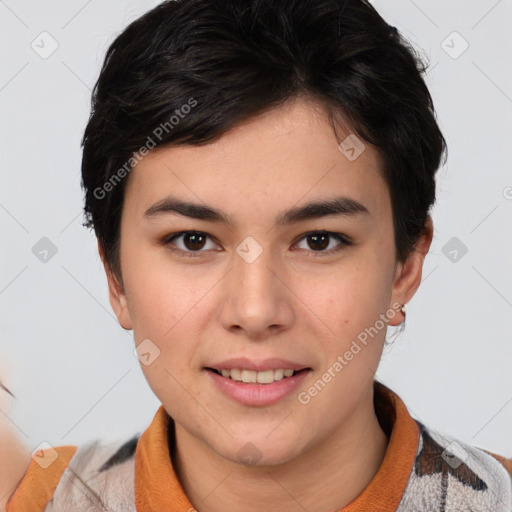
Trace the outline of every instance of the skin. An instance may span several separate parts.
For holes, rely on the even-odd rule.
[[[408,303],[421,282],[422,265],[432,239],[433,227],[429,217],[424,235],[405,264],[396,263],[389,192],[379,173],[379,154],[370,146],[352,163],[338,151],[338,143],[321,107],[299,100],[236,127],[217,142],[203,147],[179,147],[154,150],[133,170],[128,180],[121,226],[121,255],[122,281],[112,274],[99,245],[109,284],[110,301],[122,327],[133,330],[136,344],[149,337],[162,353],[150,366],[141,365],[149,384],[176,423],[176,471],[191,502],[202,512],[216,512],[230,507],[240,510],[307,510],[313,512],[339,509],[352,501],[370,482],[381,464],[388,443],[373,410],[373,378],[380,358],[385,334],[384,328],[308,405],[299,404],[296,393],[269,407],[250,407],[233,402],[215,389],[202,368],[211,362],[238,355],[256,359],[276,356],[302,362],[313,369],[300,391],[306,390],[326,371],[366,327],[373,326],[381,313],[389,312],[394,303]],[[342,194],[364,203],[371,217],[327,217],[282,228],[274,226],[274,218],[280,212],[310,200],[331,198]],[[0,511],[4,511],[8,498],[30,464],[30,454],[7,421],[0,418],[0,456],[10,463],[0,465]],[[222,208],[236,220],[235,228],[170,215],[143,220],[144,211],[171,192],[181,198]],[[181,257],[158,243],[166,235],[184,230],[198,230],[211,235],[198,258]],[[356,243],[330,255],[315,256],[304,234],[317,229],[346,234]],[[264,252],[249,265],[236,252],[237,245],[248,236],[255,237]],[[254,466],[241,465],[237,452],[249,441],[259,449],[260,458]],[[403,317],[398,313],[388,324],[398,325]],[[332,237],[328,248],[337,247],[341,243]]]
[[[380,155],[370,146],[352,163],[343,155],[324,111],[314,103],[298,100],[239,125],[216,142],[202,147],[174,147],[154,150],[137,165],[128,178],[121,227],[121,280],[112,273],[99,246],[108,281],[110,301],[123,329],[133,329],[136,344],[149,337],[161,353],[149,366],[141,365],[149,384],[175,422],[177,448],[175,469],[190,501],[200,512],[234,510],[298,511],[321,512],[343,508],[359,495],[376,474],[387,448],[387,439],[378,422],[373,407],[373,379],[382,351],[386,329],[382,329],[307,406],[297,402],[297,392],[269,407],[249,407],[232,401],[214,388],[202,367],[229,357],[244,356],[255,359],[282,357],[309,365],[313,370],[299,391],[306,391],[349,347],[352,341],[396,303],[409,303],[420,283],[424,258],[431,244],[433,227],[429,216],[424,235],[404,265],[396,262],[390,198],[386,184],[379,173]],[[283,227],[274,226],[274,218],[283,211],[310,201],[341,195],[356,199],[367,207],[371,216],[350,217],[331,216]],[[0,465],[0,512],[28,467],[31,454],[5,419],[0,418],[0,459],[10,463]],[[235,219],[235,227],[170,215],[144,219],[143,212],[170,193],[182,199],[207,204],[225,211]],[[192,229],[210,234],[198,257],[180,256],[158,242],[171,233]],[[324,230],[349,236],[355,243],[327,256],[324,252],[341,244],[330,237],[327,250],[307,241],[305,233],[316,230]],[[264,252],[249,265],[235,251],[246,236],[253,236]],[[237,452],[250,441],[259,449],[260,457],[254,466],[241,465]],[[388,323],[397,326],[404,318],[398,312]],[[182,236],[174,246],[187,250]]]
[[[325,111],[313,102],[299,99],[240,124],[215,142],[207,145],[158,148],[149,153],[132,171],[127,181],[121,223],[121,280],[112,274],[99,245],[108,280],[110,301],[122,328],[133,329],[136,345],[149,337],[161,353],[149,366],[141,365],[148,383],[176,424],[176,472],[191,503],[201,512],[245,510],[326,512],[344,507],[357,497],[376,475],[389,442],[378,422],[373,405],[373,380],[381,356],[386,330],[381,330],[307,406],[300,403],[295,392],[269,407],[245,406],[223,395],[212,383],[204,367],[231,357],[258,359],[280,357],[299,362],[313,368],[299,391],[308,390],[361,333],[395,305],[410,302],[421,281],[422,265],[432,239],[432,222],[429,216],[424,235],[404,265],[396,262],[390,193],[380,173],[380,156],[370,144],[356,161],[350,161],[339,151],[337,140]],[[365,204],[371,215],[322,217],[283,227],[274,225],[277,214],[310,201],[333,198],[344,195]],[[212,206],[232,216],[235,223],[231,228],[216,222],[192,219],[170,213],[146,219],[143,212],[171,193],[180,199]],[[355,242],[337,252],[326,253],[341,243],[332,237],[324,249],[307,239],[306,233],[320,230],[342,234]],[[237,254],[236,247],[249,235],[259,243],[264,252],[250,265]],[[168,246],[158,243],[170,235],[185,230],[200,231],[209,235],[201,248],[181,237]],[[254,466],[242,465],[237,452],[249,442],[256,446],[261,456]],[[397,326],[404,318],[398,311],[388,324]],[[196,256],[171,251],[172,247]]]
[[[6,398],[4,390],[0,390],[2,394],[0,404],[2,413],[0,416],[0,512],[5,512],[8,500],[23,477],[31,462],[31,456],[28,447],[22,442],[11,421],[3,411],[8,410],[8,405],[5,401]]]

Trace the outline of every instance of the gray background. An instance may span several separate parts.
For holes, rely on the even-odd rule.
[[[145,430],[160,404],[148,387],[134,355],[132,333],[122,330],[109,306],[106,283],[93,234],[81,226],[80,141],[89,113],[90,93],[109,43],[131,21],[158,3],[154,1],[88,0],[46,1],[0,0],[1,65],[0,70],[0,155],[2,170],[0,177],[1,268],[0,281],[0,375],[17,397],[16,401],[1,392],[0,407],[31,450],[44,440],[53,445],[74,444],[100,438],[107,443]],[[414,415],[432,427],[470,443],[512,457],[512,269],[512,205],[511,138],[512,84],[510,64],[512,0],[410,0],[404,1],[374,0],[374,5],[388,22],[395,25],[432,63],[427,79],[449,149],[448,164],[438,171],[438,199],[433,215],[435,230],[433,245],[425,263],[423,281],[408,310],[406,329],[384,356],[377,377],[399,394]],[[43,263],[32,251],[47,236],[58,251]],[[52,50],[52,44],[59,47],[50,55],[39,55]]]

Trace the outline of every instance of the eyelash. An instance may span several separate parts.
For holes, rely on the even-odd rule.
[[[322,234],[334,238],[341,243],[336,247],[327,251],[324,250],[320,251],[308,251],[315,256],[314,257],[334,254],[342,250],[346,247],[353,245],[353,242],[340,233],[331,232],[323,230],[316,231],[311,231],[302,235],[294,245],[297,244],[309,236]],[[162,239],[161,244],[169,248],[172,253],[178,253],[179,256],[188,257],[200,257],[200,254],[207,251],[202,250],[194,251],[187,250],[187,251],[180,249],[169,247],[175,239],[187,234],[196,234],[205,236],[211,240],[212,238],[206,233],[198,231],[188,230],[190,231],[183,231],[169,235]]]

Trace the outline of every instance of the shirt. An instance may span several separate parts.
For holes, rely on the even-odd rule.
[[[512,460],[468,444],[441,433],[412,417],[400,397],[386,386],[374,380],[374,404],[377,417],[389,441],[381,466],[367,487],[349,504],[336,512],[510,512],[512,508]],[[161,405],[147,430],[126,442],[103,445],[98,441],[81,446],[61,446],[40,451],[36,454],[7,506],[7,512],[72,512],[97,511],[120,512],[191,512],[195,511],[179,481],[173,465],[174,443],[174,422]]]

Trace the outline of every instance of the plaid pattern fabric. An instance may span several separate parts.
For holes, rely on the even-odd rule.
[[[512,460],[500,456],[445,435],[411,417],[405,405],[395,393],[375,380],[374,404],[379,421],[389,438],[388,448],[380,469],[368,487],[350,504],[338,512],[512,512]],[[125,442],[103,445],[98,441],[81,447],[67,446],[54,448],[59,456],[51,467],[43,470],[34,459],[8,507],[6,512],[190,512],[195,510],[189,501],[174,471],[171,460],[174,441],[174,423],[161,405],[147,431]]]

